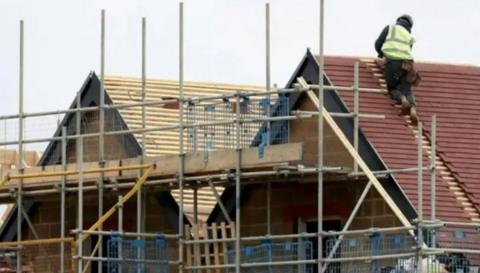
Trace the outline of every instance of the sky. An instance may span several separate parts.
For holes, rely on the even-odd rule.
[[[146,0],[138,1],[116,0],[0,0],[0,115],[12,114],[18,111],[19,19],[25,20],[25,112],[62,109],[68,106],[90,71],[99,71],[100,61],[100,9],[106,9],[106,75],[141,76],[141,17],[147,17],[147,77],[169,79],[178,79],[178,0]],[[411,14],[415,22],[413,31],[416,41],[414,53],[417,60],[480,65],[480,53],[476,40],[480,35],[480,25],[477,20],[480,9],[480,0],[407,0],[399,1],[377,0],[325,0],[325,53],[331,55],[376,56],[372,44],[384,26],[394,22],[397,17],[405,12]],[[185,80],[229,83],[265,84],[265,0],[185,0]],[[318,51],[319,0],[271,0],[271,46],[272,82],[282,86],[286,83],[308,48],[314,52]]]
[[[24,71],[25,111],[30,112],[64,109],[69,106],[90,71],[100,71],[100,9],[106,9],[106,75],[141,76],[141,17],[147,17],[147,77],[178,80],[178,0],[0,0],[0,116],[18,112],[19,20],[23,19],[25,23],[25,67]],[[416,40],[414,55],[417,60],[426,61],[480,65],[480,53],[478,49],[480,0],[325,0],[325,53],[330,55],[375,56],[373,43],[385,25],[393,23],[398,16],[405,13],[411,14],[415,22],[413,33]],[[185,80],[264,85],[265,79],[265,0],[185,0]],[[319,0],[271,0],[271,64],[272,82],[282,86],[286,83],[308,48],[318,53],[319,37]],[[41,131],[49,137],[56,125],[54,120],[46,121],[38,120],[27,124],[27,135]],[[0,140],[15,138],[15,128],[0,124]]]

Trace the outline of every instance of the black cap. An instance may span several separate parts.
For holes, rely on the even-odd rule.
[[[407,23],[411,26],[409,27],[413,27],[413,20],[411,16],[407,14],[404,14],[397,18],[397,22],[402,21],[408,22]]]

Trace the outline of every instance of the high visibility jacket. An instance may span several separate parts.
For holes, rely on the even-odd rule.
[[[387,36],[384,43],[383,42],[382,51],[385,57],[389,59],[400,60],[413,60],[412,52],[411,48],[413,44],[413,40],[412,36],[403,26],[397,25],[390,25]]]

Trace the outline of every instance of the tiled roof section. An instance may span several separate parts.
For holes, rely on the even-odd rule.
[[[417,68],[422,76],[422,84],[414,89],[420,116],[423,121],[430,122],[430,118],[433,113],[437,113],[438,127],[438,154],[448,167],[460,185],[468,194],[470,199],[478,210],[480,203],[480,121],[480,99],[480,67],[419,63]],[[429,128],[427,128],[428,136],[430,133]]]
[[[415,132],[388,96],[384,94],[368,93],[360,93],[360,112],[385,115],[385,119],[364,119],[360,121],[361,130],[377,151],[387,167],[391,169],[399,169],[409,167],[416,167],[417,157],[417,148],[415,136]],[[443,94],[439,94],[435,105],[428,97],[439,88],[435,85],[443,81],[446,86],[451,86],[447,81],[442,80],[442,75],[436,75],[433,71],[429,74],[424,72],[424,80],[421,87],[415,90],[418,102],[418,108],[428,133],[430,121],[426,117],[435,112],[439,113],[439,124],[445,123],[439,126],[437,153],[441,159],[451,159],[447,164],[448,168],[457,167],[454,171],[458,171],[457,176],[461,177],[464,173],[468,175],[476,170],[468,171],[463,169],[458,164],[463,161],[455,161],[462,153],[456,157],[452,156],[445,158],[445,153],[452,152],[456,146],[466,149],[480,149],[480,147],[472,142],[460,135],[447,134],[448,123],[447,118],[450,114],[444,114],[438,109],[449,103],[458,92],[445,90]],[[360,61],[360,86],[370,88],[382,88],[380,80],[381,76],[371,67],[374,62],[362,60],[358,58],[336,57],[325,57],[325,64],[326,73],[335,86],[351,86],[353,82],[353,67],[355,61]],[[437,218],[453,221],[468,221],[471,217],[465,210],[461,201],[457,199],[447,179],[439,171],[437,175]],[[411,203],[416,207],[417,201],[417,177],[415,173],[398,173],[393,175],[405,192]],[[424,217],[430,217],[430,175],[426,171],[423,176],[424,182]],[[339,92],[340,96],[349,109],[353,109],[353,92]],[[423,160],[425,165],[429,164],[428,152],[429,144],[425,137],[424,146],[424,156]],[[455,106],[463,109],[472,103],[465,100],[465,107]],[[455,113],[454,106],[450,110]],[[433,66],[426,65],[425,69]],[[446,74],[449,69],[444,69]],[[458,145],[462,142],[466,145]],[[472,136],[472,140],[476,137]]]

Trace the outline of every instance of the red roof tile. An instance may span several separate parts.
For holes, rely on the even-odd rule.
[[[418,68],[424,80],[420,86],[414,89],[418,104],[420,117],[428,123],[432,114],[436,112],[438,119],[438,144],[439,156],[445,161],[455,177],[470,196],[471,200],[477,208],[480,204],[480,159],[480,118],[480,103],[478,99],[480,94],[480,67],[433,64],[419,64]],[[427,129],[427,134],[431,133]]]
[[[418,64],[417,66],[423,78],[420,86],[414,89],[418,112],[424,125],[424,135],[429,141],[431,114],[437,113],[437,155],[447,168],[446,174],[437,173],[437,217],[443,220],[458,221],[467,221],[473,217],[467,213],[448,183],[446,176],[450,172],[454,177],[455,181],[474,205],[477,213],[480,200],[480,119],[476,118],[480,115],[480,100],[476,98],[480,93],[480,68],[476,67],[435,64]],[[361,130],[373,145],[389,169],[396,169],[416,166],[417,158],[417,149],[414,131],[405,118],[400,115],[399,107],[394,107],[394,103],[387,95],[371,93],[360,93],[360,111],[364,113],[381,114],[385,115],[385,119],[364,119],[360,121]],[[351,57],[325,57],[325,70],[332,83],[337,86],[351,86],[353,82],[353,66],[355,61],[360,61],[360,86],[370,88],[381,88],[380,81],[381,76],[375,64],[369,61]],[[403,189],[414,206],[417,204],[417,180],[416,173],[400,173],[393,175]],[[426,172],[423,177],[424,181],[424,217],[430,217],[430,174]],[[340,96],[349,108],[353,110],[353,94],[349,92],[339,92]],[[429,165],[428,155],[424,153],[424,164]]]

